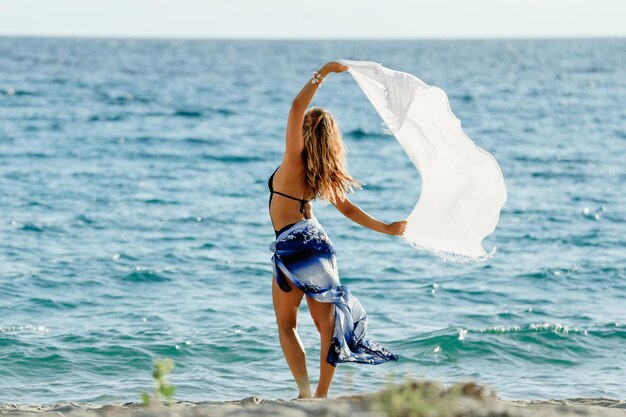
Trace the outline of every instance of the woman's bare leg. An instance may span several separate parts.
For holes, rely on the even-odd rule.
[[[274,307],[279,334],[279,340],[286,360],[298,387],[299,393],[298,398],[310,398],[311,394],[309,380],[306,365],[306,356],[304,348],[297,332],[297,319],[298,309],[304,293],[293,285],[290,285],[292,289],[290,292],[283,292],[278,285],[274,275],[272,287],[272,295]]]
[[[335,372],[335,367],[326,362],[332,339],[335,321],[335,308],[334,304],[330,303],[319,302],[307,296],[307,302],[311,315],[320,334],[320,375],[318,385],[315,394],[315,398],[326,398]]]

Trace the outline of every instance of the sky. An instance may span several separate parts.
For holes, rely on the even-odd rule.
[[[263,39],[356,38],[378,39],[385,38],[525,38],[556,37],[626,37],[626,0],[338,0],[0,0],[0,35],[179,38],[259,38]]]

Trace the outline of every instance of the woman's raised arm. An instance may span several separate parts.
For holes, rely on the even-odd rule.
[[[289,164],[294,164],[302,165],[301,153],[304,148],[303,127],[304,117],[306,110],[313,98],[321,83],[311,83],[311,78],[305,85],[294,99],[291,108],[288,118],[286,133],[286,146],[283,161]],[[348,66],[343,65],[336,62],[329,62],[317,71],[322,77],[326,77],[329,73],[334,72],[340,73],[347,70]]]

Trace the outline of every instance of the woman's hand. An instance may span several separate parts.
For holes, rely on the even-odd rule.
[[[386,233],[390,235],[402,235],[405,233],[407,222],[406,220],[402,220],[404,221],[399,221],[387,224],[386,227]]]
[[[336,73],[340,73],[345,71],[349,69],[349,67],[345,65],[341,64],[337,62],[328,62],[323,66],[321,71],[320,71],[324,77],[329,73],[333,72]]]

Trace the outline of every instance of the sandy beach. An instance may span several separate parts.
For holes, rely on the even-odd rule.
[[[331,399],[293,400],[267,400],[257,396],[252,396],[236,401],[214,402],[195,402],[177,401],[172,406],[158,405],[146,408],[139,403],[129,403],[118,405],[81,404],[66,402],[49,405],[30,405],[4,404],[0,406],[0,414],[23,416],[140,417],[148,416],[171,417],[198,417],[202,416],[221,417],[237,416],[298,417],[310,416],[319,417],[346,417],[350,416],[369,417],[417,417],[424,416],[441,417],[450,416],[493,417],[594,416],[626,416],[626,401],[606,398],[583,398],[543,400],[503,400],[485,387],[472,383],[465,383],[446,389],[433,382],[413,381],[370,394],[346,396]]]

